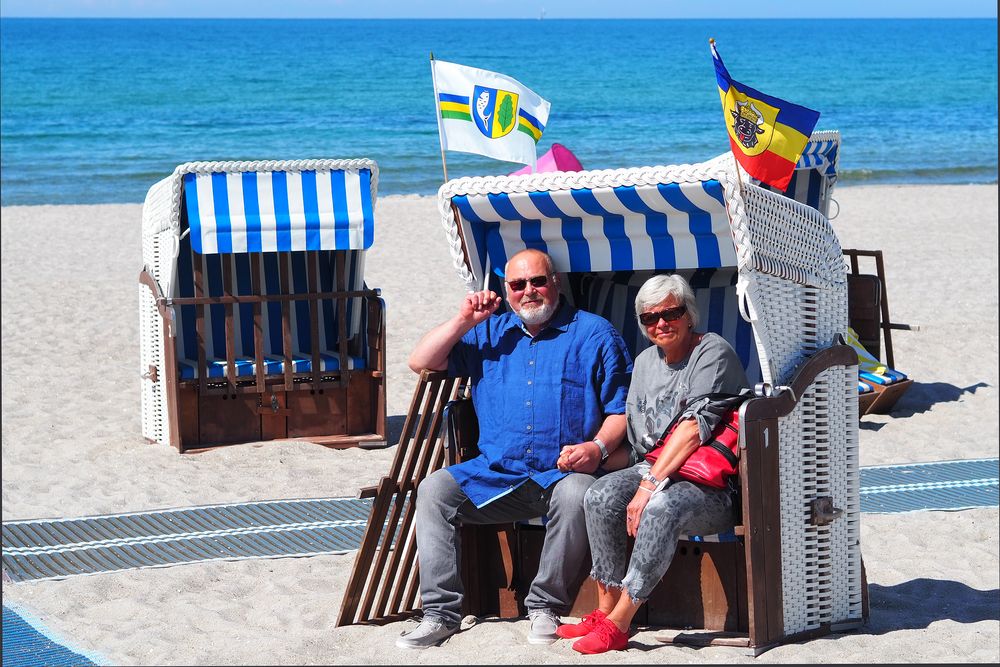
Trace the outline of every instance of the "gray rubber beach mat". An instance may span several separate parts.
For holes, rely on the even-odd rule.
[[[366,527],[371,501],[351,498],[326,498],[215,505],[199,507],[70,519],[36,520],[3,522],[3,574],[12,581],[59,579],[74,575],[95,574],[133,568],[160,567],[208,561],[309,556],[346,553],[357,549]]]
[[[327,498],[239,503],[69,519],[12,521],[3,523],[3,572],[10,582],[56,579],[136,568],[160,567],[211,561],[341,554],[358,549],[371,507],[370,499]],[[860,497],[862,513],[893,513],[926,510],[956,510],[999,505],[998,478],[999,459],[987,459],[870,467],[862,468]]]

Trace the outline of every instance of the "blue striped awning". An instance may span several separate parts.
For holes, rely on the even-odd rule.
[[[839,141],[834,139],[824,140],[811,139],[807,144],[796,166],[796,170],[807,169],[816,169],[834,183],[837,177],[836,168],[836,161]]]
[[[721,184],[717,179],[698,182],[480,195],[461,195],[451,198],[462,218],[463,234],[474,273],[481,277],[487,264],[496,271],[501,271],[510,256],[527,247],[540,249],[552,256],[558,270],[570,272],[699,269],[736,266],[736,254]]]
[[[370,186],[372,173],[367,169],[356,170],[296,171],[269,171],[190,173],[184,175],[184,192],[193,250],[203,254],[316,250],[361,250],[369,248],[373,241],[373,207]]]

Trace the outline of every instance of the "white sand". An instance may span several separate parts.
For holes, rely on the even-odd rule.
[[[70,517],[225,502],[354,495],[360,486],[375,483],[388,468],[395,451],[332,450],[305,443],[269,443],[222,448],[203,454],[181,456],[167,446],[145,444],[139,426],[138,275],[141,266],[140,205],[10,207],[2,209],[2,514],[4,520]],[[391,644],[408,622],[379,627],[333,628],[354,554],[339,556],[210,563],[3,586],[4,600],[18,603],[78,646],[121,664],[503,663],[586,662],[562,642],[542,648],[524,645],[527,622],[486,621],[452,639],[443,649],[402,653]],[[892,320],[921,326],[920,332],[893,332],[896,365],[916,380],[890,416],[867,416],[861,421],[861,465],[978,458],[998,455],[997,185],[977,186],[854,186],[836,191],[842,212],[833,222],[844,247],[884,250]],[[997,508],[863,516],[862,545],[871,593],[871,623],[860,631],[773,649],[758,660],[772,662],[985,662],[1000,659],[1000,590]],[[451,314],[464,289],[451,267],[434,199],[409,196],[380,199],[375,246],[369,256],[367,278],[387,299],[390,436],[394,443],[415,384],[404,360],[426,328]],[[599,662],[750,662],[735,650],[660,647],[649,632],[637,635],[629,651],[603,656]]]

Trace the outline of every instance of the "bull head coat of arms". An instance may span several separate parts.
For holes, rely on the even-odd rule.
[[[758,135],[763,134],[764,117],[751,101],[743,102],[736,101],[736,110],[729,110],[733,118],[733,129],[740,143],[747,149],[754,149],[758,143]]]

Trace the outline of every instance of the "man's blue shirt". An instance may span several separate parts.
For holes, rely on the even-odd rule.
[[[532,479],[545,489],[567,475],[554,467],[562,446],[591,440],[608,414],[624,414],[632,362],[622,337],[606,319],[563,303],[548,326],[533,339],[523,330],[520,318],[512,312],[488,318],[464,335],[449,354],[449,373],[453,376],[469,376],[472,383],[472,397],[479,424],[479,456],[448,468],[463,491],[478,508]]]

